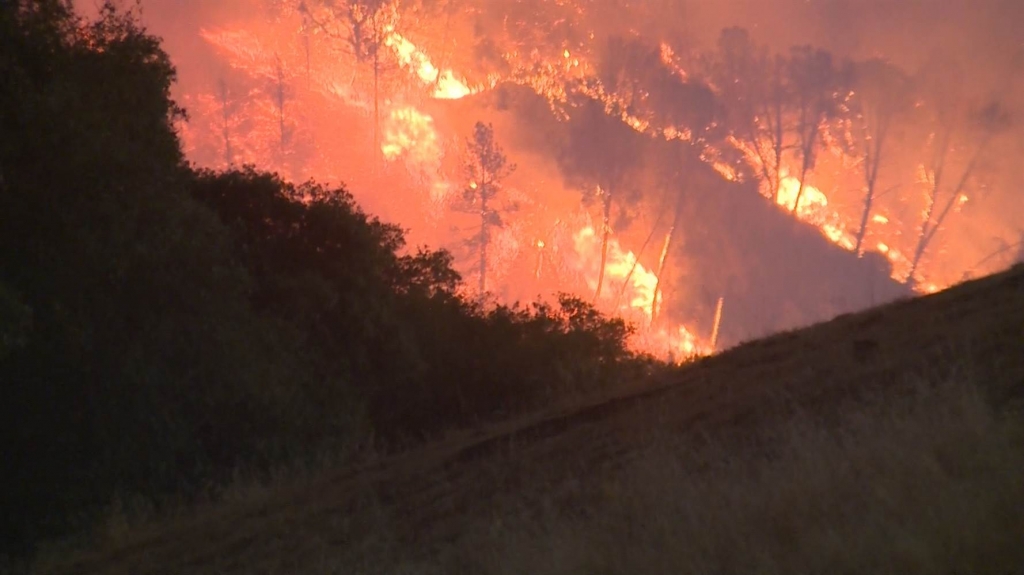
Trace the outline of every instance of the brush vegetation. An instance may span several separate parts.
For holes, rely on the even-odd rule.
[[[643,376],[656,365],[626,350],[630,328],[620,320],[604,318],[585,302],[565,295],[557,305],[495,306],[468,300],[447,252],[406,248],[402,230],[363,213],[345,188],[291,183],[249,167],[215,173],[186,165],[175,128],[187,115],[169,96],[176,72],[157,40],[140,27],[134,15],[107,4],[96,22],[82,21],[66,0],[0,3],[0,257],[0,422],[5,440],[0,515],[5,551],[22,556],[40,540],[66,535],[88,524],[114,499],[179,500],[209,495],[240,473],[251,476],[321,457],[386,452],[458,428],[532,408],[556,398]]]
[[[491,575],[804,573],[1007,574],[1024,572],[1024,481],[1024,420],[1020,403],[993,405],[989,386],[958,375],[932,380],[917,380],[875,399],[846,401],[823,417],[790,398],[772,397],[774,417],[756,424],[683,433],[654,430],[624,456],[596,463],[581,455],[562,457],[563,470],[537,466],[529,449],[509,442],[506,448],[465,464],[467,477],[454,476],[438,464],[408,480],[412,493],[386,485],[403,471],[395,464],[374,488],[372,476],[354,483],[332,474],[291,475],[270,485],[236,485],[230,498],[171,517],[146,517],[127,510],[113,515],[88,554],[50,551],[37,566],[38,573],[129,573],[260,574],[487,574]],[[305,504],[308,493],[320,494]]]

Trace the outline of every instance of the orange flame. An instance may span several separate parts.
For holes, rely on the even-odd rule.
[[[653,354],[677,360],[709,354],[713,351],[709,345],[702,341],[683,325],[651,328],[655,290],[658,283],[658,276],[640,263],[634,251],[624,250],[617,239],[610,237],[605,268],[605,281],[609,289],[603,291],[599,306],[636,324],[640,327],[632,342],[636,348]],[[601,257],[601,239],[592,225],[587,225],[573,235],[575,253],[578,258],[577,266],[584,274],[584,279],[591,290],[596,289]],[[618,288],[622,290],[624,297],[620,300],[617,292]]]
[[[385,39],[385,44],[393,49],[402,64],[412,69],[420,80],[427,85],[435,85],[436,87],[432,95],[438,99],[459,99],[469,95],[476,91],[457,78],[451,70],[439,70],[431,61],[427,55],[414,44],[397,32],[392,31]]]

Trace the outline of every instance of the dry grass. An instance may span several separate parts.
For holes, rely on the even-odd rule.
[[[637,456],[624,470],[604,480],[595,498],[580,505],[553,504],[541,515],[495,518],[452,549],[438,571],[511,575],[573,574],[794,573],[1024,573],[1024,441],[1020,419],[996,414],[982,398],[977,386],[946,383],[938,386],[919,385],[911,396],[889,404],[847,406],[838,425],[803,416],[744,446],[711,443],[695,449],[680,439],[666,437]]]
[[[287,541],[263,540],[276,560],[254,563],[242,557],[212,557],[188,573],[305,574],[313,575],[372,574],[560,575],[774,573],[1024,574],[1024,420],[1019,412],[995,411],[977,384],[945,380],[938,384],[917,384],[910,393],[888,394],[872,403],[850,402],[827,419],[805,413],[761,427],[757,437],[704,437],[698,444],[692,435],[659,434],[616,467],[577,478],[553,480],[532,469],[530,485],[495,498],[491,507],[448,520],[457,524],[453,537],[438,540],[437,533],[423,533],[423,544],[398,534],[408,531],[407,519],[381,498],[366,497],[334,519],[329,529],[302,532],[303,550],[297,554]],[[512,452],[489,463],[498,475],[516,458]]]
[[[307,478],[236,490],[237,497],[144,526],[112,522],[108,541],[47,557],[36,571],[57,574],[379,574],[710,573],[1024,573],[1024,456],[1024,415],[1009,412],[1024,396],[1024,266],[929,296],[838,318],[830,322],[746,344],[694,364],[640,391],[574,406],[553,406],[548,412],[465,433],[355,469],[310,473]],[[943,383],[933,386],[906,384],[908,377]]]

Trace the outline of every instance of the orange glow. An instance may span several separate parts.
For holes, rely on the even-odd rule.
[[[393,48],[403,66],[409,67],[425,85],[437,85],[431,96],[440,99],[460,99],[475,92],[461,80],[457,79],[454,73],[450,70],[441,71],[433,65],[428,56],[407,39],[397,32],[392,31],[385,40],[385,44]]]
[[[312,177],[325,182],[344,181],[368,210],[410,229],[410,243],[457,249],[470,229],[451,210],[462,190],[478,186],[462,173],[462,155],[471,113],[500,122],[510,117],[471,97],[504,83],[528,87],[545,100],[556,119],[566,120],[569,92],[594,98],[632,129],[650,138],[699,143],[702,160],[728,181],[773,179],[758,162],[770,156],[768,142],[749,142],[728,136],[721,143],[707,144],[711,136],[680,126],[663,125],[656,115],[636,111],[626,94],[618,94],[595,79],[595,55],[603,37],[590,31],[574,41],[542,47],[498,42],[492,56],[496,65],[465,64],[473,48],[464,22],[448,26],[413,13],[406,22],[391,14],[383,36],[386,65],[380,79],[353,55],[342,25],[335,34],[310,32],[304,48],[294,31],[304,29],[299,17],[284,10],[284,16],[203,30],[202,37],[248,84],[224,73],[230,88],[238,91],[236,104],[222,102],[212,87],[183,99],[193,120],[181,130],[189,157],[217,165],[252,163],[298,180]],[[508,301],[563,291],[592,296],[600,269],[600,234],[589,220],[563,223],[580,211],[578,190],[566,188],[547,168],[527,169],[506,190],[524,210],[501,215],[502,227],[493,231],[494,253],[488,260],[488,283]],[[842,249],[853,251],[861,234],[861,249],[879,251],[892,264],[892,278],[905,280],[913,264],[921,200],[909,184],[891,195],[886,187],[898,179],[884,170],[878,198],[864,219],[863,174],[835,139],[820,149],[803,190],[795,215]],[[690,304],[663,290],[655,303],[656,268],[656,242],[646,253],[631,224],[610,241],[602,299],[594,304],[605,313],[620,315],[640,327],[636,348],[681,357],[709,352],[712,346],[683,325],[659,325]],[[797,154],[786,142],[777,192],[765,181],[758,191],[783,212],[791,212],[800,186]],[[919,291],[936,289],[953,274],[927,258],[915,274]],[[661,63],[679,77],[688,78],[680,63],[691,61],[664,42],[657,45]],[[499,128],[496,132],[509,148],[509,161],[532,164],[534,159],[516,151]],[[272,95],[278,87],[284,94],[284,119]],[[953,213],[967,207],[968,195],[957,196]],[[689,318],[687,325],[708,325],[712,317]],[[290,149],[294,142],[313,142],[307,150]],[[464,276],[473,274],[467,263],[457,263]],[[219,137],[231,134],[230,153]],[[648,216],[652,205],[638,203],[637,208]],[[731,330],[733,317],[726,310],[726,328]],[[564,225],[561,235],[552,232],[552,225]],[[662,301],[671,310],[653,310]]]
[[[655,288],[658,282],[658,276],[639,262],[634,252],[623,249],[617,239],[610,237],[605,272],[605,289],[598,307],[610,313],[615,313],[632,322],[639,328],[632,342],[636,348],[662,357],[668,356],[678,360],[712,353],[711,348],[683,325],[651,327]],[[588,224],[573,235],[577,265],[583,273],[588,287],[592,290],[596,289],[601,257],[601,236]],[[618,309],[609,308],[617,303]],[[619,298],[620,289],[624,297]]]

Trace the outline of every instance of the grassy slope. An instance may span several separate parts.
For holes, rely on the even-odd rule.
[[[847,399],[904,393],[908,378],[941,378],[967,366],[972,373],[956,374],[981,383],[1000,405],[1014,404],[1024,396],[1024,266],[1007,272],[960,285],[942,293],[845,316],[823,324],[746,344],[683,369],[668,380],[630,396],[595,402],[587,407],[552,413],[444,442],[354,471],[310,477],[177,518],[141,526],[114,540],[97,544],[93,550],[53,562],[41,571],[59,573],[238,573],[335,572],[325,566],[343,564],[356,571],[373,572],[372,557],[393,555],[398,548],[413,561],[437,556],[489,520],[500,521],[498,509],[585,500],[586,479],[615,471],[665,430],[681,431],[693,440],[723,433],[734,438],[754,437],[767,421],[797,409],[828,415]],[[535,501],[530,498],[540,490],[545,496]]]

